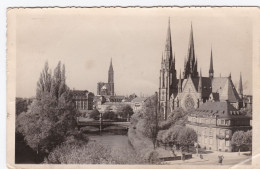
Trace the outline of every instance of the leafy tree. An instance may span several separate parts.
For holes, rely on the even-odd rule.
[[[158,122],[158,118],[159,120],[160,116],[158,113],[156,118],[157,105],[156,107],[157,102],[157,98],[156,95],[153,95],[146,100],[145,104],[140,111],[134,114],[133,115],[131,119],[131,123],[134,125],[138,132],[145,136],[149,138],[153,141],[154,148],[155,148],[157,135],[157,131],[158,127],[157,128]]]
[[[247,130],[249,131],[245,132],[245,143],[248,147],[251,152],[252,150],[252,130]]]
[[[130,105],[126,105],[122,107],[118,114],[123,118],[128,118],[129,117],[130,118],[134,113],[132,107]]]
[[[113,111],[105,111],[107,112],[103,113],[102,118],[105,120],[114,120],[118,117],[117,116]]]
[[[66,143],[66,142],[58,146],[49,154],[48,158],[45,159],[45,163],[52,164],[113,164],[114,162],[111,155],[111,149],[108,147],[106,147],[97,143],[89,143],[87,144],[75,142],[71,143]]]
[[[18,132],[22,133],[25,137],[27,144],[38,153],[48,153],[54,148],[66,140],[66,137],[70,136],[75,128],[76,124],[76,117],[77,111],[72,100],[72,94],[69,89],[66,85],[65,80],[65,68],[64,64],[61,72],[60,61],[55,70],[53,75],[51,75],[51,71],[49,70],[48,63],[46,63],[44,68],[37,83],[36,98],[32,103],[29,108],[27,112],[22,113],[17,117],[17,121],[16,125]]]
[[[178,108],[174,110],[172,110],[174,111],[170,113],[166,121],[161,121],[159,124],[160,129],[165,130],[165,129],[169,129],[170,127],[175,125],[176,124],[184,126],[186,121],[187,121],[187,114],[189,113],[185,112],[182,108]]]
[[[16,98],[16,115],[17,117],[20,113],[25,112],[27,112],[28,108],[28,106],[32,103],[32,99],[18,98]]]
[[[90,118],[95,119],[99,118],[100,114],[100,112],[96,109],[94,109],[94,110],[90,112],[89,117]]]
[[[231,140],[232,144],[236,145],[239,149],[238,151],[239,151],[238,155],[239,154],[240,155],[240,150],[241,146],[246,144],[246,136],[244,131],[239,131],[241,130],[237,131],[232,135],[232,139]]]
[[[194,145],[195,142],[197,142],[197,136],[196,132],[192,129],[188,127],[185,127],[180,130],[179,131],[178,137],[177,140],[180,145],[185,147],[186,146],[187,148],[188,153],[189,151],[189,147]]]

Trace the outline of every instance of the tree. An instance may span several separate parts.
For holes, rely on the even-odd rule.
[[[131,123],[135,126],[138,132],[152,140],[155,149],[157,134],[157,128],[159,115],[156,115],[157,107],[157,96],[155,95],[153,95],[146,100],[145,104],[140,111],[134,114],[133,115],[131,119]]]
[[[54,148],[58,145],[65,141],[67,137],[71,135],[76,125],[76,117],[77,111],[72,100],[72,94],[69,89],[66,85],[65,80],[65,68],[64,64],[61,72],[61,65],[60,61],[55,69],[53,76],[49,69],[47,61],[45,66],[40,76],[38,83],[37,82],[36,99],[32,103],[29,108],[27,112],[21,113],[17,118],[17,130],[24,135],[26,141],[29,146],[36,151],[40,153],[48,153]]]
[[[90,112],[89,117],[90,118],[95,119],[99,118],[100,114],[100,112],[96,109],[94,109],[94,110]]]
[[[165,130],[165,129],[169,129],[170,127],[175,125],[176,124],[184,126],[184,125],[187,120],[187,112],[185,112],[182,108],[178,108],[174,110],[172,110],[174,111],[170,113],[166,121],[161,121],[159,124],[160,129]]]
[[[240,149],[242,145],[246,144],[246,136],[244,131],[239,131],[241,130],[237,131],[233,134],[231,141],[232,143],[233,144],[237,146],[239,150],[238,151],[239,153],[238,154],[240,155]]]
[[[25,112],[27,112],[28,108],[28,106],[32,103],[32,99],[20,98],[16,98],[16,115],[17,117],[20,113]]]
[[[197,136],[196,132],[192,129],[187,127],[185,127],[180,130],[179,131],[178,137],[177,139],[178,143],[182,146],[186,146],[187,148],[188,153],[189,151],[189,146],[193,146],[196,141],[197,143]]]
[[[107,112],[103,113],[102,118],[105,119],[110,120],[114,120],[118,117],[117,116],[113,111],[105,111]]]
[[[126,105],[124,106],[123,106],[119,112],[119,115],[123,118],[130,118],[134,113],[132,107],[130,105]]]
[[[245,132],[245,143],[248,147],[251,153],[252,153],[252,130],[247,130],[249,131]]]

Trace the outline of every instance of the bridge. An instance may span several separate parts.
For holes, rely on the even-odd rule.
[[[103,121],[98,120],[94,121],[86,121],[85,118],[77,118],[77,126],[80,131],[80,128],[88,126],[99,128],[101,130],[107,127],[113,126],[117,126],[122,127],[128,129],[130,125],[130,122],[126,122],[114,121],[110,121],[112,120],[108,121],[102,120]]]

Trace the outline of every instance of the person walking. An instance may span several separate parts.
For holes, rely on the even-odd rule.
[[[223,165],[222,164],[224,157],[223,155],[218,155],[218,161],[219,165]]]

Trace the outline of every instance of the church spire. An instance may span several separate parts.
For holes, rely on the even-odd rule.
[[[111,57],[110,64],[109,71],[113,71],[112,59]]]
[[[193,31],[192,22],[191,25],[190,38],[189,42],[188,57],[190,64],[191,68],[191,70],[194,65],[195,58],[194,45]]]
[[[243,91],[242,80],[242,76],[240,71],[240,77],[238,89],[238,92],[242,100],[243,95]]]
[[[198,88],[198,93],[200,93],[201,95],[202,91],[202,77],[201,68],[200,70],[200,74]]]
[[[189,76],[194,77],[194,76],[197,77],[198,75],[198,73],[195,61],[196,61],[195,54],[194,44],[193,31],[193,27],[191,22],[191,27],[189,43],[188,48],[187,59],[184,69],[184,78],[188,78]]]
[[[210,64],[209,73],[209,77],[212,78],[214,77],[213,62],[213,60],[212,47],[211,49],[211,53]]]
[[[169,17],[168,26],[166,38],[165,49],[165,57],[166,63],[170,64],[172,60],[172,48],[171,35],[170,20],[170,19]]]
[[[161,64],[163,64],[163,52],[162,55]]]
[[[180,70],[179,78],[178,87],[178,93],[181,93],[182,91],[181,78],[181,68]]]
[[[111,57],[110,65],[108,73],[108,83],[114,83],[114,74],[112,62],[112,58]]]

